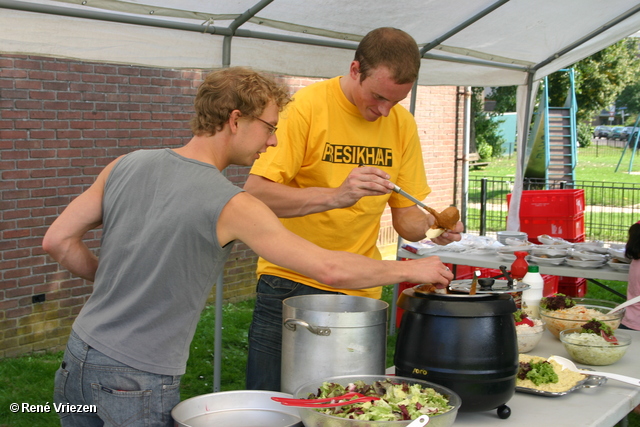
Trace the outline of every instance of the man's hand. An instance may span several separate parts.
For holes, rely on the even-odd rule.
[[[462,237],[461,234],[464,230],[464,226],[462,222],[458,221],[454,229],[445,231],[444,233],[436,238],[430,240],[439,245],[446,245],[452,242],[456,241],[460,241]]]
[[[434,285],[439,289],[446,288],[453,279],[454,278],[453,274],[447,266],[443,264],[439,257],[435,256],[434,256],[408,261],[399,261],[402,262],[409,262],[408,266],[416,269],[415,274],[420,276],[418,280],[412,283],[425,283]]]
[[[393,190],[393,185],[389,180],[390,176],[380,169],[373,167],[356,167],[350,173],[343,183],[337,189],[335,198],[336,206],[342,208],[352,206],[363,197],[368,196],[378,196],[388,194]]]

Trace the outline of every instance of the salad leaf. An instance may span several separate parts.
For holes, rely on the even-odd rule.
[[[569,296],[565,295],[561,293],[557,293],[553,295],[548,297],[543,297],[540,302],[540,307],[543,309],[550,310],[554,311],[572,307],[576,305],[575,301]]]
[[[557,383],[559,379],[557,374],[550,363],[546,361],[529,363],[525,362],[520,362],[517,377],[523,380],[528,379],[530,380],[536,385],[547,383]]]
[[[600,335],[603,333],[608,336],[612,336],[614,333],[611,327],[605,323],[597,319],[593,318],[588,322],[581,326],[582,330],[581,333],[590,333]]]
[[[425,387],[419,384],[410,384],[404,381],[396,382],[389,379],[368,384],[363,381],[358,381],[349,384],[345,387],[337,383],[324,382],[320,387],[317,394],[310,393],[309,398],[323,398],[340,396],[348,392],[355,392],[370,396],[378,396],[379,400],[333,408],[319,408],[313,410],[330,415],[351,419],[373,421],[387,421],[410,420],[415,419],[425,414],[434,415],[446,412],[453,408],[449,403],[448,398],[437,392],[433,388]]]
[[[618,340],[614,335],[614,331],[610,326],[603,322],[597,319],[593,318],[588,322],[581,326],[581,333],[589,333],[599,335],[603,337],[607,342],[610,342],[617,346]]]

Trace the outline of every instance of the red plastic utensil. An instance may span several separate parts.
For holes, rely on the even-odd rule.
[[[348,399],[354,397],[365,397],[364,395],[359,393],[354,392],[350,392],[339,396],[326,398],[308,399],[300,399],[277,397],[272,397],[271,399],[278,402],[289,401],[297,402],[299,401],[303,401],[315,403],[319,403],[330,402],[336,400],[343,400]]]
[[[271,397],[271,399],[280,403],[286,406],[309,407],[325,408],[332,407],[336,407],[371,401],[381,399],[378,397],[366,396],[359,393],[351,392],[340,396],[318,399],[297,399],[291,398]],[[350,399],[354,397],[357,399]]]

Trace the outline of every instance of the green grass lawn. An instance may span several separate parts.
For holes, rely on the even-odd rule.
[[[617,173],[615,170],[622,154],[622,149],[613,147],[602,146],[596,151],[594,147],[590,147],[578,150],[577,165],[575,170],[576,180],[604,182],[625,182],[636,183],[640,182],[640,152],[635,156],[632,169],[632,174],[627,173],[631,155],[628,149],[620,165]],[[509,177],[515,177],[516,163],[517,159],[515,155],[492,159],[488,166],[469,171],[471,175],[476,176]]]

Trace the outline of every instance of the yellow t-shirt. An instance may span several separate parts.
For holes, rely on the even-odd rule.
[[[430,192],[426,179],[420,143],[414,118],[405,108],[399,105],[394,106],[389,115],[372,122],[365,121],[355,106],[348,101],[339,85],[340,76],[332,79],[316,83],[298,91],[287,108],[281,115],[277,130],[278,145],[267,150],[253,166],[250,173],[297,188],[318,187],[335,188],[341,185],[353,168],[361,164],[378,167],[390,175],[390,180],[422,201]],[[382,196],[364,197],[351,207],[326,211],[295,218],[281,218],[285,227],[302,237],[326,249],[352,252],[376,259],[382,259],[376,245],[380,226],[380,220],[387,203],[395,208],[412,206],[412,202],[395,193]],[[258,276],[265,274],[278,276],[324,290],[337,290],[291,270],[273,264],[260,257],[257,272]],[[352,295],[380,298],[381,287],[359,290],[339,290]]]

